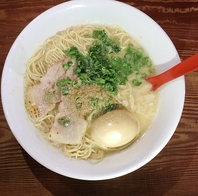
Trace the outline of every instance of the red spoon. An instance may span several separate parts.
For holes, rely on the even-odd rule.
[[[196,54],[188,58],[175,66],[159,75],[149,78],[148,78],[145,80],[152,84],[152,91],[154,91],[166,83],[181,76],[185,75],[194,71],[198,70],[198,53],[196,53]]]

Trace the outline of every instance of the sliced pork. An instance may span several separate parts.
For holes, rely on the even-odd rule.
[[[49,139],[58,142],[66,144],[77,144],[81,143],[81,140],[87,128],[88,123],[87,122],[83,117],[82,115],[81,117],[72,103],[72,101],[67,99],[63,96],[63,100],[59,105],[59,112],[56,116],[55,121],[50,131],[49,135]]]
[[[68,62],[68,60],[64,60],[64,61],[54,65],[48,69],[46,75],[41,78],[40,83],[34,86],[31,91],[31,97],[33,104],[37,106],[41,115],[41,117],[46,115],[48,111],[52,110],[55,107],[56,103],[60,102],[61,100],[61,93],[60,89],[56,86],[57,81],[58,81],[63,78],[70,77],[71,79],[75,79],[75,75],[73,73],[73,69],[77,66],[75,61],[73,64],[66,72],[62,67],[62,65]]]

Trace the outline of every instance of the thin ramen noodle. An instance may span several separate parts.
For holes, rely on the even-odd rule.
[[[26,72],[24,77],[25,95],[25,105],[31,120],[40,131],[45,138],[53,145],[61,149],[64,154],[71,158],[90,160],[90,159],[101,160],[105,157],[105,150],[99,147],[91,138],[88,130],[93,120],[109,110],[124,108],[135,115],[140,125],[140,132],[138,137],[141,137],[149,127],[155,116],[157,111],[159,97],[157,93],[150,92],[151,86],[144,81],[145,77],[151,76],[155,74],[155,69],[150,60],[145,53],[131,37],[123,30],[117,26],[85,25],[71,27],[58,33],[44,42],[35,52],[26,65]],[[111,49],[118,44],[120,48],[119,52],[115,53],[111,50],[107,55],[107,59],[113,59],[113,62],[120,61],[125,66],[126,62],[125,57],[134,62],[134,69],[132,73],[127,76],[127,80],[122,83],[122,77],[116,86],[104,86],[104,80],[92,78],[95,82],[91,83],[83,77],[88,76],[84,73],[78,78],[77,74],[80,66],[77,57],[83,61],[92,61],[91,56],[90,48],[94,49],[93,44],[97,44],[102,40],[97,40],[92,36],[94,31],[106,33],[105,41],[107,45],[104,51]],[[136,51],[135,57],[141,58],[138,62],[127,55],[124,51],[130,51]],[[71,134],[66,136],[67,132],[59,134],[58,129],[60,125]],[[72,55],[74,51],[78,52],[76,57],[72,59]],[[108,68],[101,71],[108,73]],[[71,121],[75,125],[72,129]],[[108,79],[110,82],[113,78]],[[68,89],[65,84],[69,85]],[[102,45],[101,50],[104,50]]]

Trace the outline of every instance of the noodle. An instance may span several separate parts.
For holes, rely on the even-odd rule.
[[[51,104],[50,109],[44,116],[40,113],[39,108],[32,103],[32,99],[30,93],[34,86],[40,83],[41,79],[52,66],[64,61],[66,57],[62,50],[67,50],[74,46],[84,55],[86,55],[89,48],[95,39],[91,36],[94,29],[104,29],[109,37],[113,36],[115,40],[119,41],[122,52],[131,43],[136,47],[139,45],[125,32],[117,26],[84,25],[71,27],[58,33],[52,37],[46,40],[42,46],[40,46],[27,63],[26,68],[26,72],[24,77],[25,93],[25,105],[31,120],[40,131],[44,137],[48,140],[55,146],[61,149],[65,155],[71,158],[82,159],[88,159],[103,160],[105,153],[90,137],[88,133],[85,133],[80,144],[62,144],[49,140],[49,133],[58,112],[58,104]],[[97,102],[104,105],[107,101],[111,103],[118,103],[127,108],[131,112],[135,114],[140,121],[141,129],[140,137],[149,126],[155,115],[157,110],[158,100],[158,95],[149,93],[149,88],[145,82],[140,86],[136,88],[133,87],[132,82],[136,74],[132,74],[128,79],[127,84],[118,86],[118,94],[115,96],[110,96],[104,92],[101,93],[100,87],[96,86],[83,86],[78,89],[74,89],[65,99],[72,105],[76,104],[76,94],[78,94],[78,103],[83,104],[82,112],[76,113],[81,116],[85,116],[89,127],[93,116],[97,115],[94,110],[93,112],[88,104],[82,102],[92,97],[98,97]],[[140,119],[144,118],[144,120]]]

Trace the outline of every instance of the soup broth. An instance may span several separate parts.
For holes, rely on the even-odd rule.
[[[145,52],[124,30],[117,26],[85,25],[71,27],[58,33],[44,42],[36,51],[27,63],[24,79],[25,93],[25,106],[32,121],[46,139],[53,145],[61,149],[64,154],[71,158],[90,160],[102,160],[108,151],[99,146],[91,137],[88,131],[94,120],[99,118],[105,114],[114,110],[126,110],[135,116],[138,122],[138,139],[144,134],[151,124],[157,112],[159,97],[158,92],[151,92],[151,85],[145,81],[145,78],[155,75],[155,69],[151,60]]]

